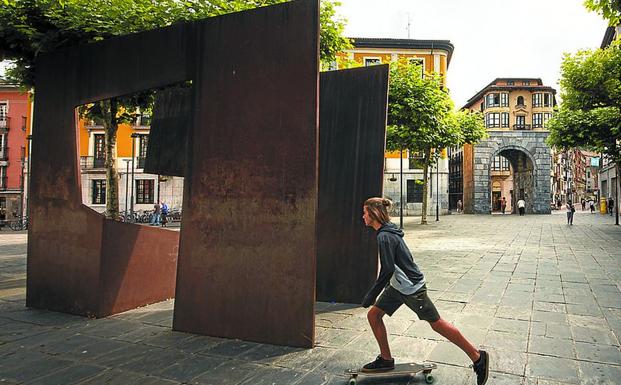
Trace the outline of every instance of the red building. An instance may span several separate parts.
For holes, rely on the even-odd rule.
[[[5,215],[8,220],[20,215],[23,209],[24,169],[26,151],[27,133],[30,123],[31,105],[28,93],[23,91],[17,86],[0,81],[0,219]]]

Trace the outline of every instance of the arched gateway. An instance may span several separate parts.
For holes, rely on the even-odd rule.
[[[551,152],[545,141],[548,135],[547,131],[522,131],[518,140],[515,133],[510,131],[503,131],[490,132],[490,137],[474,146],[472,160],[473,164],[472,171],[473,181],[471,191],[464,191],[464,200],[469,203],[467,211],[475,213],[491,213],[495,209],[494,205],[502,194],[507,200],[507,212],[517,213],[517,201],[522,198],[526,203],[526,213],[547,214],[551,213],[550,204],[550,184]],[[504,157],[510,165],[511,187],[503,189],[498,181],[493,181],[494,159],[498,156]]]

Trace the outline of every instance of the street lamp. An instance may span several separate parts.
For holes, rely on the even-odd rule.
[[[130,159],[124,159],[124,160],[126,164],[126,174],[125,193],[125,215],[127,215],[128,209],[128,205],[129,201],[128,197],[129,191],[129,165],[132,160]]]
[[[32,149],[32,135],[29,135],[25,138],[27,139],[28,153],[28,160],[27,167],[28,169],[27,174],[26,197],[25,196],[26,206],[26,217],[29,218],[29,199],[31,188],[30,184],[31,182],[31,171]]]
[[[131,200],[130,209],[132,217],[133,219],[134,209],[134,189],[135,157],[135,139],[139,137],[139,133],[133,133],[131,134],[132,142],[132,157],[131,161],[132,165],[131,176]]]
[[[403,176],[403,150],[404,149],[400,148],[400,180],[399,178],[400,183],[400,187],[399,191],[400,197],[400,229],[403,229]]]
[[[440,188],[439,183],[439,154],[437,150],[437,148],[435,153],[436,171],[436,221],[439,221],[439,192]]]

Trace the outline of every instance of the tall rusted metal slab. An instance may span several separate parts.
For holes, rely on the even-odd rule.
[[[175,232],[107,220],[81,203],[81,195],[77,129],[75,108],[81,104],[190,79],[186,57],[193,32],[189,24],[113,39],[98,43],[68,49],[41,57],[37,62],[37,100],[35,104],[30,199],[30,220],[27,267],[27,306],[82,315],[100,317],[170,298],[174,296],[179,234]]]
[[[146,173],[185,177],[185,169],[188,155],[187,146],[189,132],[192,124],[193,104],[193,88],[184,86],[165,89],[156,93],[155,104],[152,122],[150,128],[147,154],[144,170]]]
[[[312,347],[314,338],[318,126],[318,1],[303,0],[221,17],[212,23],[202,25],[197,44],[202,50],[198,58],[199,72],[193,84],[197,100],[194,123],[189,140],[190,159],[184,183],[183,223],[181,233],[173,327],[175,330],[289,346]]]
[[[362,218],[362,206],[367,197],[382,196],[385,132],[387,111],[388,65],[383,65],[321,73],[320,90],[320,163],[317,269],[317,299],[321,301],[360,303],[377,275],[377,245],[374,231],[365,228]]]

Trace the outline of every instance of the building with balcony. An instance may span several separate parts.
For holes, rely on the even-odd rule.
[[[549,133],[545,127],[552,115],[555,104],[555,89],[544,85],[539,78],[497,78],[472,97],[463,108],[483,112],[489,137],[475,145],[467,145],[463,147],[460,161],[451,161],[454,165],[450,172],[460,174],[463,180],[462,191],[450,190],[451,196],[455,199],[462,198],[465,213],[491,213],[500,210],[500,200],[504,197],[507,202],[507,211],[517,212],[517,201],[523,199],[526,203],[526,213],[550,213],[551,189],[552,152],[545,142]]]
[[[24,174],[26,165],[27,132],[29,128],[32,109],[32,105],[29,94],[20,89],[17,85],[0,82],[0,211],[6,214],[6,219],[10,220],[22,215],[25,205],[25,196],[24,192],[25,182]]]
[[[344,61],[352,61],[365,66],[390,63],[404,58],[410,61],[421,65],[421,77],[427,73],[437,73],[445,79],[454,49],[450,41],[446,40],[427,40],[405,39],[375,38],[351,38],[354,48],[338,55],[338,60],[331,69],[338,69],[337,63]],[[423,175],[421,154],[405,149],[402,154],[398,151],[385,153],[385,165],[384,196],[399,204],[404,201],[404,215],[420,215],[422,210],[423,190]],[[449,180],[449,163],[444,151],[437,165],[430,168],[428,207],[428,214],[435,213],[437,201],[440,213],[445,214],[449,211],[449,196],[448,192]],[[400,179],[400,170],[403,166],[403,180]]]
[[[176,208],[181,209],[183,192],[183,178],[150,174],[143,172],[147,151],[151,116],[144,114],[139,116],[134,124],[120,124],[117,133],[116,166],[119,176],[119,209],[123,211],[132,209],[132,201],[134,211],[147,210],[152,210],[155,202],[166,202],[171,209]],[[81,183],[82,189],[82,200],[84,204],[99,212],[104,212],[106,205],[105,133],[104,126],[93,121],[80,120],[79,125]]]

